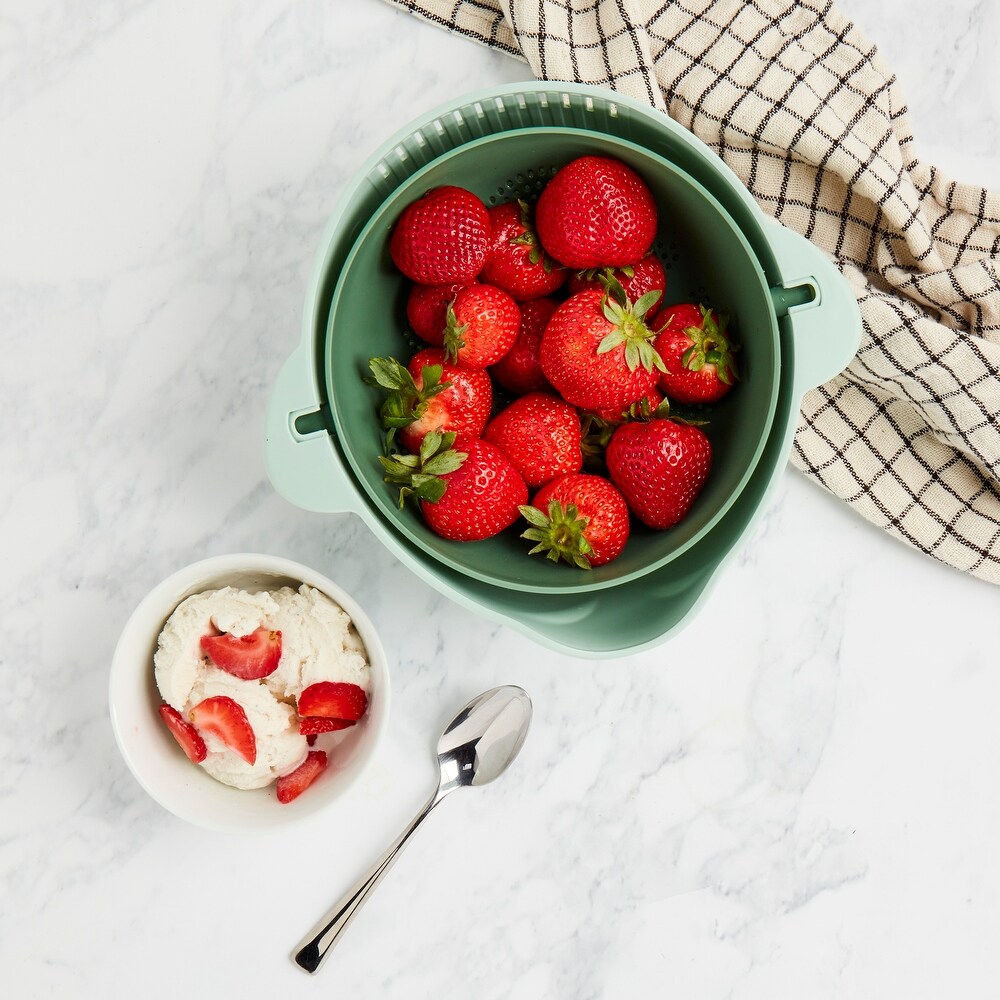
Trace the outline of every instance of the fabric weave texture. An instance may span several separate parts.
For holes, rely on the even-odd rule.
[[[949,179],[916,157],[899,85],[871,42],[829,1],[794,0],[386,0],[426,20],[527,61],[537,78],[606,86],[660,109],[708,144],[744,183],[766,213],[813,242],[837,264],[858,299],[865,328],[860,349],[845,372],[804,397],[792,455],[792,464],[893,536],[953,567],[1000,584],[1000,194]]]

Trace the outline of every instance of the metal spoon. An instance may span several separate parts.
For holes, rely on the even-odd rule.
[[[405,843],[430,812],[447,794],[459,787],[484,785],[499,777],[515,759],[525,739],[532,715],[531,701],[525,691],[515,686],[501,686],[483,693],[464,707],[446,728],[438,743],[439,785],[427,804],[366,875],[361,878],[298,945],[293,957],[297,965],[311,973],[315,973],[363,903],[391,866]]]

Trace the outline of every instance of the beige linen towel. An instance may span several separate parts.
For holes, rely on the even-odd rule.
[[[526,60],[539,79],[600,84],[650,103],[699,136],[735,171],[766,212],[812,241],[836,262],[858,297],[865,328],[860,351],[844,373],[805,397],[792,462],[875,524],[934,558],[996,584],[1000,577],[1000,195],[951,181],[913,155],[906,112],[893,75],[880,61],[875,48],[831,3],[814,0],[387,0],[393,5]]]

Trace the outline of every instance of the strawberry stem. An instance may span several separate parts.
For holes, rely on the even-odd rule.
[[[624,346],[626,364],[630,371],[635,371],[640,364],[650,373],[654,368],[666,373],[666,366],[653,344],[657,334],[646,325],[644,318],[650,308],[658,301],[662,294],[661,290],[653,290],[644,294],[634,304],[629,301],[620,283],[612,276],[601,279],[606,290],[601,302],[603,314],[613,327],[597,347],[597,354],[606,353],[620,346]]]
[[[456,363],[459,350],[466,346],[463,336],[469,324],[459,324],[452,302],[448,307],[446,314],[446,324],[443,335],[443,343],[446,359]]]
[[[518,198],[517,203],[520,210],[520,221],[523,231],[517,236],[510,238],[508,242],[514,245],[523,245],[529,248],[528,258],[531,264],[537,265],[541,263],[546,274],[551,274],[555,267],[555,262],[544,251],[538,239],[532,217],[532,208],[527,201]]]
[[[443,497],[447,489],[447,482],[441,477],[458,469],[468,456],[466,452],[453,450],[456,432],[443,432],[435,430],[426,434],[421,443],[418,455],[398,454],[378,457],[386,474],[382,481],[400,486],[398,501],[399,507],[403,508],[408,498],[435,503]]]
[[[681,365],[692,371],[699,371],[707,364],[715,365],[717,377],[725,384],[732,385],[738,378],[733,354],[738,350],[726,332],[729,316],[722,316],[717,319],[715,314],[703,305],[698,305],[702,315],[702,324],[700,328],[694,326],[686,328],[684,332],[693,342],[681,355]]]
[[[588,556],[594,551],[583,533],[590,522],[589,517],[580,515],[575,504],[564,505],[554,498],[549,502],[547,514],[532,505],[520,505],[518,509],[530,526],[520,536],[537,544],[529,551],[529,555],[544,553],[552,562],[564,561],[581,569],[589,570],[591,566]]]

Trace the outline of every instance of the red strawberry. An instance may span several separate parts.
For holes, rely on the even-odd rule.
[[[536,391],[550,390],[551,386],[541,369],[539,351],[545,327],[558,305],[556,300],[548,298],[539,298],[520,304],[521,316],[521,328],[511,349],[496,363],[490,368],[490,372],[499,384],[511,392],[521,394]]]
[[[497,287],[485,284],[475,284],[460,290],[447,311],[447,321],[443,339],[446,356],[462,367],[482,369],[499,361],[513,345],[520,329],[521,315],[518,305],[508,293]]]
[[[502,452],[489,442],[479,439],[466,439],[456,442],[454,433],[432,432],[426,436],[418,456],[379,456],[386,474],[385,481],[400,485],[400,506],[410,494],[420,501],[421,511],[430,529],[444,538],[459,541],[472,541],[492,537],[511,525],[518,518],[518,506],[527,502],[528,491],[522,477]]]
[[[327,767],[327,754],[323,751],[310,750],[307,755],[305,761],[290,773],[279,777],[276,783],[276,792],[279,803],[286,804],[292,801],[304,792]]]
[[[554,259],[570,268],[579,269],[626,266],[640,260],[649,250],[657,232],[657,207],[648,186],[636,172],[618,160],[596,156],[583,156],[563,167],[544,188],[536,207],[536,228],[543,247]]]
[[[527,485],[509,460],[491,443],[481,440],[468,440],[459,444],[468,457],[457,470],[442,477],[447,487],[444,496],[437,502],[422,501],[421,510],[428,524],[439,536],[460,541],[477,540],[494,536],[517,520],[519,506],[527,501]]]
[[[236,636],[230,633],[201,636],[200,647],[218,668],[236,677],[246,680],[260,679],[273,673],[280,661],[282,646],[282,632],[261,627],[244,636]]]
[[[207,749],[203,740],[194,727],[184,720],[182,716],[172,707],[166,704],[161,704],[158,710],[161,717],[178,743],[192,762],[199,763],[204,760],[207,754]]]
[[[403,274],[420,284],[437,285],[454,282],[470,284],[484,265],[490,246],[491,226],[487,209],[480,199],[464,188],[444,186],[433,189],[404,209],[392,232],[389,249],[393,262]]]
[[[493,232],[491,249],[485,266],[480,275],[482,281],[499,287],[509,292],[519,302],[550,295],[564,283],[568,272],[551,260],[542,250],[533,227],[531,209],[527,202],[520,200],[488,208]]]
[[[191,721],[197,729],[218,739],[252,766],[256,760],[256,742],[255,735],[244,710],[238,703],[228,696],[215,696],[203,700],[191,710]]]
[[[619,283],[629,300],[635,302],[649,291],[660,291],[660,298],[646,311],[645,318],[648,323],[660,311],[666,287],[666,271],[659,258],[654,253],[650,253],[634,264],[615,269],[591,269],[574,273],[569,279],[568,290],[570,295],[585,290],[603,290],[612,278]]]
[[[528,487],[535,488],[556,477],[579,471],[582,465],[580,418],[575,408],[556,396],[543,393],[531,393],[518,398],[493,418],[482,436],[501,450],[519,472]]]
[[[356,720],[337,719],[314,716],[300,717],[299,733],[303,735],[314,737],[318,734],[342,730],[356,725]]]
[[[326,719],[357,720],[363,716],[367,708],[368,699],[365,690],[354,683],[322,681],[308,686],[298,695],[297,706],[300,717],[318,717]]]
[[[622,409],[652,392],[663,366],[652,344],[654,335],[642,320],[654,292],[634,305],[618,302],[609,295],[594,291],[585,291],[571,297],[556,310],[545,329],[540,352],[543,372],[555,388],[569,403],[587,410]]]
[[[394,359],[370,359],[369,365],[374,375],[373,381],[388,392],[380,411],[383,427],[388,433],[388,445],[396,436],[407,451],[416,454],[425,435],[432,430],[451,430],[472,436],[479,436],[485,427],[492,409],[492,384],[487,374],[479,370],[462,368],[446,360],[443,350],[428,348],[416,353],[406,370]]]
[[[610,562],[622,552],[630,533],[629,510],[623,497],[611,482],[600,476],[585,474],[574,474],[558,478],[541,487],[530,506],[521,507],[521,512],[531,526],[522,536],[537,543],[530,554],[545,552],[548,558],[556,562],[563,560],[584,569]]]
[[[707,436],[698,427],[665,419],[654,419],[648,422],[626,422],[615,431],[607,448],[605,457],[611,479],[620,489],[633,513],[645,524],[654,529],[670,528],[682,519],[701,490],[708,475],[711,463],[711,447]]]
[[[434,346],[442,347],[446,320],[447,308],[459,290],[467,286],[463,283],[452,283],[441,285],[413,285],[408,296],[406,309],[407,319],[414,332],[423,340]]]
[[[727,320],[705,307],[692,304],[670,306],[669,315],[654,344],[665,364],[666,371],[660,378],[660,385],[671,399],[684,403],[707,403],[716,401],[728,393],[737,377],[731,340],[726,333]]]

